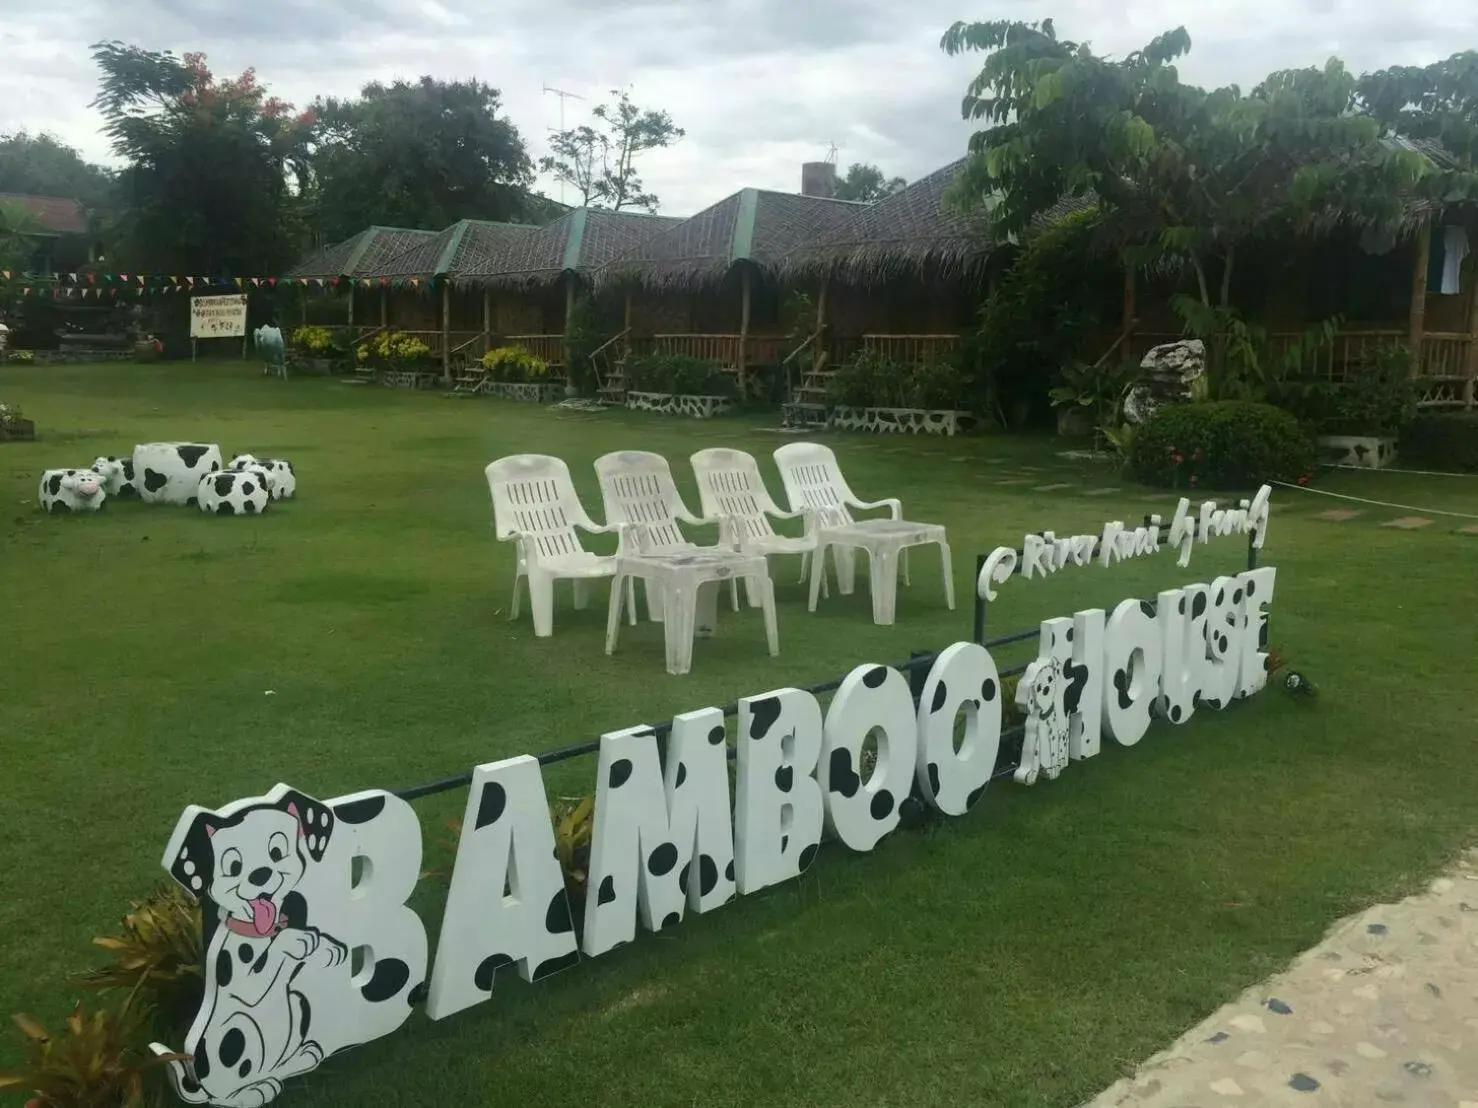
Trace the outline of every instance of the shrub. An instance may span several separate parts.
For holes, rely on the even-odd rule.
[[[34,352],[28,349],[17,349],[9,352],[6,356],[9,361],[20,363],[34,362]]]
[[[123,935],[94,938],[94,945],[113,954],[113,962],[82,974],[82,983],[95,989],[120,988],[139,991],[148,997],[156,1013],[172,1027],[184,1028],[193,1016],[203,995],[201,910],[198,902],[173,883],[160,883],[144,900],[134,902],[122,921]]]
[[[24,418],[24,414],[18,405],[0,402],[0,426],[6,425],[13,422],[17,422]]]
[[[716,362],[686,355],[658,353],[637,358],[631,362],[626,371],[627,388],[632,391],[671,395],[718,396],[733,399],[738,395],[737,376],[721,368]]]
[[[312,356],[326,356],[333,352],[334,346],[333,334],[325,327],[309,325],[298,328],[292,332],[290,340],[292,344]]]
[[[1400,464],[1430,468],[1443,471],[1478,472],[1478,412],[1432,412],[1418,415],[1409,425],[1399,444]]]
[[[29,1057],[23,1070],[0,1071],[0,1088],[31,1092],[34,1098],[26,1103],[41,1108],[139,1108],[144,1102],[144,1075],[151,1070],[186,1057],[180,1054],[152,1055],[137,1045],[144,1030],[140,1013],[129,998],[118,1008],[101,1007],[87,1016],[79,1003],[65,1022],[66,1034],[57,1035],[24,1014],[12,1017],[29,1045]]]
[[[906,408],[930,410],[955,410],[967,385],[966,373],[954,362],[949,360],[928,361],[909,368],[879,352],[865,349],[854,354],[839,366],[828,387],[828,402],[851,408]]]
[[[428,345],[414,336],[392,331],[384,331],[359,346],[356,352],[356,358],[361,364],[398,366],[429,360],[430,350]]]
[[[1412,351],[1404,344],[1382,345],[1372,357],[1353,367],[1342,381],[1334,387],[1331,398],[1331,411],[1320,427],[1321,433],[1388,437],[1398,437],[1411,423],[1417,414],[1418,391],[1412,376]]]
[[[1196,485],[1210,488],[1243,489],[1269,479],[1293,482],[1308,476],[1314,467],[1315,449],[1311,436],[1290,413],[1270,405],[1246,401],[1217,401],[1162,406],[1135,433],[1129,449],[1129,471],[1143,483],[1169,486]]]
[[[547,362],[521,346],[504,346],[487,351],[481,358],[481,364],[488,369],[493,380],[506,383],[539,382],[549,377],[550,368]]]

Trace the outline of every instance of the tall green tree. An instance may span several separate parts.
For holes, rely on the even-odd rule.
[[[1357,84],[1360,106],[1388,132],[1436,142],[1466,170],[1478,166],[1478,51],[1468,50],[1426,66],[1397,66],[1362,75]]]
[[[113,42],[95,43],[92,54],[101,71],[101,88],[93,104],[103,116],[105,132],[115,153],[127,163],[119,178],[118,265],[131,268],[204,275],[270,273],[291,262],[299,249],[298,198],[307,179],[314,117],[269,94],[250,69],[235,78],[215,78],[200,53],[174,54]]]
[[[908,183],[901,177],[888,178],[880,168],[875,165],[864,163],[854,163],[848,167],[846,174],[837,181],[836,198],[851,201],[874,202],[902,189]]]
[[[625,90],[612,90],[612,101],[592,109],[593,122],[554,133],[550,141],[552,154],[541,159],[539,169],[575,189],[584,206],[597,206],[616,211],[626,208],[657,212],[660,198],[646,190],[636,167],[636,160],[648,151],[669,147],[686,135],[666,110],[643,109],[634,104]]]
[[[16,204],[0,203],[0,270],[22,270],[26,267],[34,252],[35,241],[31,233],[39,230],[34,219],[28,211]]]
[[[528,190],[534,176],[525,143],[514,123],[503,116],[500,90],[478,81],[441,81],[425,75],[418,80],[367,84],[357,99],[320,99],[315,105],[318,144],[313,161],[313,220],[315,231],[330,241],[344,238],[372,224],[439,229],[464,218],[509,221],[535,221],[545,208]]]
[[[0,136],[0,192],[52,196],[77,200],[89,211],[101,210],[109,200],[113,182],[110,172],[83,159],[76,149],[61,142],[55,136],[45,133],[33,135],[24,130]]]
[[[1202,306],[1228,306],[1238,246],[1258,236],[1296,233],[1336,218],[1395,219],[1403,199],[1427,168],[1420,156],[1381,145],[1377,123],[1356,109],[1356,79],[1334,58],[1323,68],[1275,72],[1246,95],[1236,85],[1209,91],[1181,82],[1174,62],[1191,48],[1185,28],[1171,30],[1121,58],[1098,57],[1087,45],[1058,39],[1051,19],[1035,24],[1007,21],[953,25],[941,43],[946,52],[983,51],[987,59],[965,93],[963,115],[987,124],[971,137],[963,186],[967,199],[991,203],[991,222],[1005,232],[1022,232],[1064,197],[1094,195],[1101,206],[1103,226],[1125,255],[1183,261],[1193,273]]]

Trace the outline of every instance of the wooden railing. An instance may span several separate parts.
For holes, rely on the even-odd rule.
[[[783,357],[786,339],[782,336],[751,335],[747,337],[735,334],[659,334],[652,336],[651,347],[656,353],[691,357],[719,363],[727,368],[739,365],[741,346],[744,351],[744,363],[748,366],[778,365]]]
[[[951,358],[958,350],[963,338],[957,334],[915,334],[901,335],[879,334],[864,334],[862,338],[864,348],[902,365],[914,365]]]
[[[552,366],[563,366],[565,359],[565,337],[561,334],[537,334],[533,335],[508,335],[502,341],[508,345],[521,347]]]

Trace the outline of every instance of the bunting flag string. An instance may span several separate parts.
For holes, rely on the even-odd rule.
[[[445,278],[421,277],[357,277],[249,276],[215,277],[191,275],[78,272],[33,273],[4,269],[0,271],[0,290],[19,291],[22,296],[51,296],[57,298],[78,298],[117,299],[120,290],[139,296],[158,294],[207,294],[223,290],[276,289],[280,286],[328,291],[340,289],[347,282],[349,289],[414,290],[438,288]]]

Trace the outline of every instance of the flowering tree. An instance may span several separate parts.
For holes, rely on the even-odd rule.
[[[315,122],[312,110],[299,112],[260,85],[252,68],[233,78],[217,78],[210,72],[203,54],[146,50],[114,41],[94,44],[93,56],[102,71],[101,88],[92,105],[100,111],[114,152],[128,164],[120,175],[119,261],[130,268],[204,275],[273,272],[296,254],[298,197],[306,178]]]

